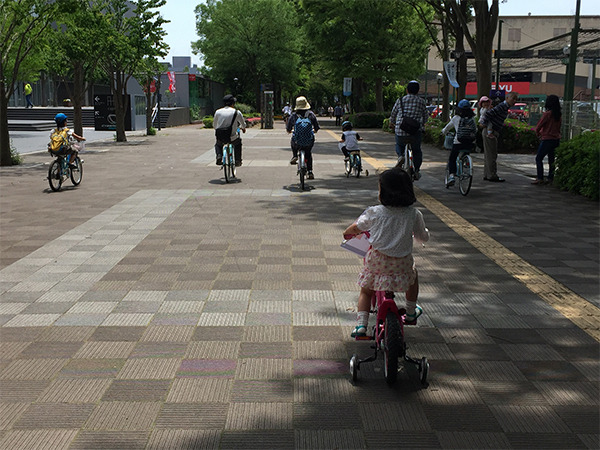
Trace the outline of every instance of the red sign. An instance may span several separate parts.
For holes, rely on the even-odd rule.
[[[153,78],[153,80],[151,80],[150,87],[150,91],[151,93],[155,93],[156,91],[156,82]]]
[[[176,81],[175,76],[175,72],[170,71],[166,73],[170,82],[169,86],[169,90],[171,93],[175,93],[176,91],[176,85],[175,87]]]
[[[196,79],[196,74],[188,74],[188,80],[191,81],[195,81]]]
[[[521,95],[528,95],[530,92],[530,82],[502,82],[502,80],[499,84],[498,89],[505,90],[506,94],[511,92],[515,92]],[[468,82],[466,88],[465,95],[474,96],[478,95],[476,82]],[[492,83],[492,89],[496,87],[495,83]]]

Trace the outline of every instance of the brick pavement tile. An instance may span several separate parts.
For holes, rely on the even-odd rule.
[[[600,413],[598,408],[594,406],[586,406],[579,405],[575,406],[567,406],[555,407],[554,409],[565,424],[569,427],[572,432],[579,434],[590,434],[600,436]]]
[[[244,331],[243,327],[221,326],[203,326],[201,327],[197,327],[192,338],[193,341],[241,341]]]
[[[184,356],[188,359],[229,359],[233,360],[238,358],[240,349],[240,343],[231,341],[222,342],[216,341],[197,341],[195,342],[191,342],[188,346]]]
[[[439,330],[439,333],[448,344],[493,344],[494,340],[489,336],[486,330],[479,328],[444,328]],[[417,342],[421,342],[421,340],[417,340]]]
[[[149,430],[159,413],[161,407],[161,403],[155,402],[101,402],[96,407],[85,424],[86,430],[109,430],[132,431],[140,431]]]
[[[422,448],[433,449],[442,448],[435,433],[431,432],[430,433],[422,432],[417,433],[403,432],[389,432],[383,433],[380,431],[365,432],[367,448],[389,449],[406,448]]]
[[[66,378],[115,378],[125,363],[125,359],[73,359],[64,366],[58,375],[59,377]]]
[[[201,314],[197,324],[198,327],[213,326],[211,327],[218,326],[226,327],[231,326],[243,326],[245,322],[245,313],[207,313],[205,312]]]
[[[573,406],[577,405],[586,406],[596,406],[600,404],[599,388],[597,383],[583,382],[569,382],[562,381],[558,382],[534,382],[535,387],[540,391],[551,405]]]
[[[169,379],[174,378],[177,371],[181,363],[181,358],[139,358],[137,359],[128,359],[119,373],[117,377],[119,379]]]
[[[442,448],[449,449],[505,449],[510,448],[510,443],[504,433],[484,432],[443,431],[436,433]]]
[[[35,402],[49,385],[51,381],[47,380],[2,380],[0,383],[0,398],[3,403],[26,403]]]
[[[236,379],[250,380],[260,380],[285,379],[292,377],[292,359],[266,359],[264,358],[258,359],[246,358],[237,366],[235,376]]]
[[[69,448],[69,450],[87,450],[94,449],[127,450],[143,450],[148,440],[149,432],[129,431],[93,431],[83,430],[79,432]]]
[[[189,377],[213,377],[230,378],[234,377],[238,364],[235,359],[184,359],[178,369],[176,375],[178,377],[184,378]]]
[[[147,327],[145,332],[139,341],[148,342],[189,342],[194,334],[195,327],[191,326],[179,326],[157,325]]]
[[[202,312],[205,313],[245,313],[248,309],[248,300],[229,301],[209,300],[204,305]]]
[[[293,342],[293,356],[294,360],[321,359],[339,359],[347,356],[347,352],[346,347],[342,341],[299,341],[297,342]]]
[[[239,358],[292,358],[292,342],[242,342],[239,353]]]
[[[70,448],[69,446],[77,434],[79,430],[59,429],[57,430],[49,429],[43,430],[17,430],[7,433],[0,442],[0,447],[15,450],[41,450],[54,449],[58,450]]]
[[[465,370],[470,379],[474,381],[526,381],[526,378],[513,362],[509,361],[492,361],[466,360],[468,361],[460,360],[460,364]]]
[[[581,373],[586,377],[588,381],[597,381],[600,377],[600,362],[597,360],[592,360],[590,361],[577,361],[572,363],[573,366],[577,368],[577,370]]]
[[[76,429],[82,427],[96,406],[92,403],[86,404],[48,403],[30,405],[26,411],[21,416],[13,425],[13,429],[27,429],[50,428],[56,429],[63,428]]]
[[[489,407],[490,409],[506,433],[569,433],[570,429],[560,418],[553,409],[547,406],[513,405],[497,405]]]
[[[378,403],[362,403],[358,405],[365,432],[378,430],[383,431],[394,431],[398,430],[407,431],[432,431],[424,411],[420,405],[413,403],[401,403],[387,404],[382,409],[382,405],[379,401]]]
[[[138,341],[147,328],[139,326],[104,326],[96,329],[95,331],[89,339],[91,341]]]
[[[292,329],[293,341],[336,341],[346,337],[346,335],[341,327],[335,326],[293,326]]]
[[[97,341],[83,343],[83,345],[75,355],[74,358],[90,359],[103,358],[112,359],[127,358],[133,350],[136,344],[133,342]]]
[[[21,414],[29,407],[29,403],[0,403],[0,430],[9,430],[14,422],[18,420]]]
[[[426,355],[428,359],[435,360],[453,360],[457,358],[452,350],[452,346],[442,343],[425,343],[415,342],[410,345],[410,354],[419,355]]]
[[[498,344],[545,344],[546,342],[536,329],[517,329],[495,328],[487,328],[486,331],[488,335]]]
[[[216,378],[202,377],[204,378],[178,378],[174,380],[168,394],[167,402],[172,403],[225,403],[229,402],[232,388],[232,379]]]
[[[221,438],[220,448],[224,450],[231,450],[243,448],[248,449],[254,449],[259,450],[267,448],[280,449],[295,449],[294,431],[290,430],[271,430],[251,431],[245,430],[243,431],[224,431]]]
[[[21,359],[17,360],[13,360],[0,374],[0,380],[48,380],[54,378],[59,371],[63,368],[68,361],[67,359]]]
[[[527,378],[529,381],[549,381],[564,382],[571,381],[575,382],[585,380],[581,373],[570,363],[566,361],[514,361],[515,364]]]
[[[204,403],[200,404],[182,403],[165,403],[156,419],[155,428],[167,428],[172,429],[176,427],[182,429],[207,429],[224,428],[226,421],[229,405],[225,403]]]
[[[472,382],[463,380],[457,380],[441,379],[436,381],[436,389],[425,389],[418,392],[418,396],[424,405],[436,405],[440,406],[454,405],[458,407],[465,405],[478,405],[483,403],[482,399],[477,393]]]
[[[435,327],[440,329],[447,328],[482,328],[482,325],[476,320],[474,320],[474,316],[468,315],[461,315],[447,316],[441,315],[429,314],[425,312],[424,316],[428,318],[432,322]],[[421,322],[421,317],[418,321]]]
[[[39,341],[31,343],[25,350],[23,350],[19,356],[20,359],[40,359],[49,358],[53,359],[62,358],[72,358],[77,352],[83,344],[83,342],[60,342]]]
[[[574,434],[564,433],[548,433],[544,434],[536,433],[506,433],[511,448],[518,449],[545,448],[543,449],[581,449],[586,448],[585,444]]]
[[[576,348],[570,347],[554,347],[554,350],[564,359],[570,360],[573,364],[578,361],[592,361],[597,360],[600,349],[599,345],[584,345]]]
[[[360,415],[354,403],[344,403],[340,402],[332,403],[300,403],[296,402],[293,404],[294,424],[294,430],[311,429],[323,429],[327,430],[346,429],[360,429],[362,425]]]
[[[4,324],[3,328],[14,327],[42,327],[52,325],[56,320],[60,318],[60,314],[18,314],[6,323]]]
[[[302,449],[329,448],[347,448],[358,449],[367,448],[364,433],[360,430],[298,430],[295,434],[295,449]]]
[[[467,429],[474,432],[503,432],[502,428],[495,417],[487,406],[482,404],[472,405],[461,404],[459,405],[423,405],[426,416],[433,430],[440,431],[450,431],[463,430]]]
[[[32,344],[28,342],[0,342],[0,360],[11,360],[17,358],[27,347]]]
[[[111,290],[96,291],[92,290],[84,293],[81,297],[81,301],[87,301],[85,302],[96,301],[105,301],[109,302],[120,301],[124,298],[127,293],[127,290],[119,290],[109,291]]]
[[[67,312],[75,303],[71,302],[44,302],[46,303],[38,302],[29,304],[29,306],[23,310],[23,314],[63,314]]]
[[[169,357],[173,358],[182,357],[186,354],[188,344],[183,342],[180,343],[176,342],[139,342],[129,356],[129,358],[162,358]]]
[[[346,378],[336,378],[332,379],[316,378],[303,378],[294,380],[294,402],[299,403],[323,403],[352,402],[354,399],[353,395],[356,389],[350,384]]]
[[[273,402],[263,403],[254,402],[250,403],[234,403],[230,404],[225,425],[225,430],[258,430],[293,429],[293,409],[291,403],[277,403]]]
[[[156,402],[165,401],[170,388],[171,380],[114,380],[104,394],[101,401],[145,402]]]
[[[293,398],[293,385],[291,380],[235,380],[233,386],[231,394],[231,402],[292,402]]]
[[[220,448],[221,430],[173,429],[155,429],[152,433],[146,447],[147,450],[216,450]]]
[[[108,388],[111,382],[109,379],[55,379],[44,393],[39,397],[38,402],[42,403],[97,403]]]

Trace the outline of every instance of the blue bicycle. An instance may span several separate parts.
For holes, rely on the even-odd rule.
[[[83,171],[83,162],[76,153],[63,155],[50,152],[56,159],[51,164],[48,173],[48,179],[50,188],[55,192],[60,190],[64,181],[70,177],[72,183],[75,186],[79,185],[82,179]]]
[[[234,148],[233,144],[229,143],[223,146],[222,162],[222,168],[224,172],[225,181],[228,183],[232,180],[236,178],[236,170],[234,154]]]
[[[355,177],[359,178],[362,171],[362,162],[360,154],[360,150],[350,151],[348,158],[345,162],[345,171],[347,178],[353,173]],[[368,170],[364,173],[368,176]]]

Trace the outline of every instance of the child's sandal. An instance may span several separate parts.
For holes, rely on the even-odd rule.
[[[422,309],[418,304],[415,308],[415,312],[412,314],[406,314],[405,319],[405,325],[416,325],[418,317],[422,314],[423,310]]]
[[[362,337],[366,336],[367,330],[367,329],[365,326],[361,325],[357,325],[351,334],[351,337],[355,338],[356,337]]]

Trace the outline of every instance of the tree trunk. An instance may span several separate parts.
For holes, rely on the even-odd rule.
[[[76,134],[83,136],[82,106],[83,99],[85,94],[84,83],[83,68],[80,62],[74,62],[73,87],[72,103],[74,108],[74,114],[73,127]]]
[[[148,79],[148,85],[147,83],[145,92],[146,98],[146,134],[150,136],[150,129],[152,126],[152,94],[150,90],[150,82]]]
[[[8,166],[12,165],[10,150],[10,138],[8,128],[8,119],[7,115],[8,109],[8,100],[5,85],[3,81],[3,76],[0,79],[0,166]]]
[[[125,108],[126,99],[123,93],[124,83],[121,71],[116,71],[113,76],[115,78],[112,84],[115,88],[113,94],[115,108],[116,122],[116,142],[127,142],[125,131]]]
[[[384,112],[383,95],[383,81],[382,77],[378,77],[376,80],[376,109],[375,107],[376,112]]]

